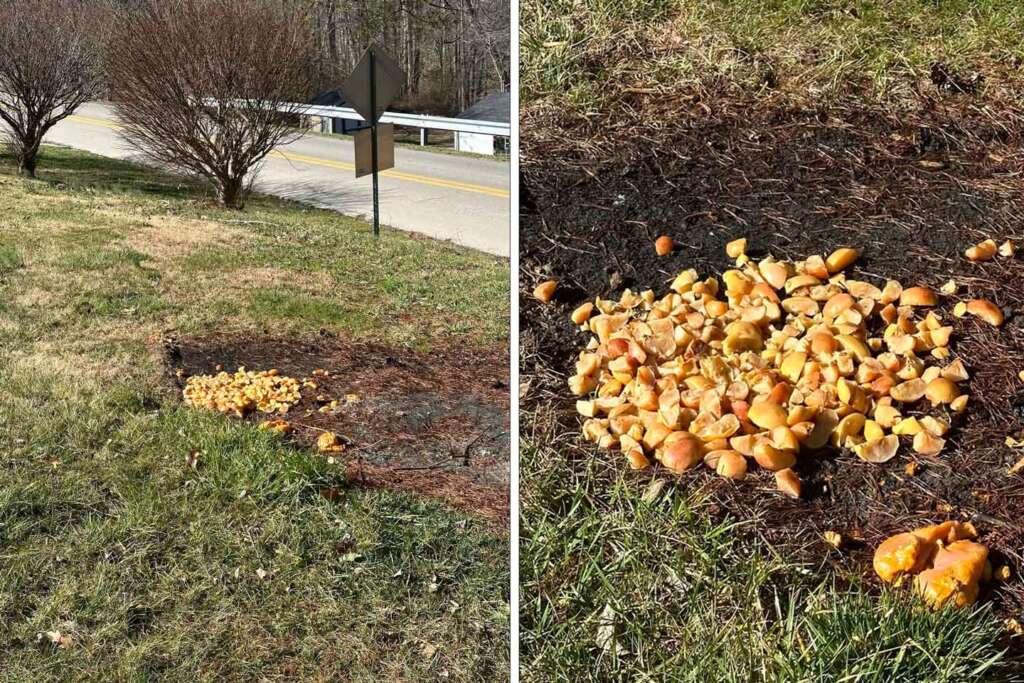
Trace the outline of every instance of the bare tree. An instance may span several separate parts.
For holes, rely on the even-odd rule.
[[[101,92],[104,40],[109,17],[109,6],[97,0],[0,0],[0,118],[9,129],[8,138],[21,174],[34,178],[41,141],[46,133],[58,122],[71,114],[83,103],[97,96]]]
[[[126,138],[151,157],[208,179],[215,187],[224,206],[242,209],[258,165],[275,146],[295,136],[298,108],[278,109],[308,100],[314,81],[315,45],[302,12],[270,0],[152,0],[137,10],[125,14],[118,23],[109,56],[110,92]]]

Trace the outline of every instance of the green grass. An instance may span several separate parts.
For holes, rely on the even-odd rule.
[[[507,339],[508,262],[388,231],[376,243],[363,222],[258,196],[244,213],[215,209],[203,189],[175,177],[65,149],[45,149],[38,182],[17,178],[7,159],[0,166],[0,372],[0,681],[431,680],[502,680],[508,671],[508,535],[471,517],[412,495],[346,488],[341,466],[238,421],[184,408],[164,387],[156,348],[164,334],[314,334],[320,329],[429,349],[435,339],[458,330],[471,345]],[[50,642],[48,631],[68,638],[59,646]],[[187,463],[192,451],[200,452],[194,468]]]
[[[23,289],[41,290],[63,300],[67,294],[89,298],[98,288],[100,298],[146,298],[150,290],[174,292],[159,299],[169,311],[168,324],[185,332],[268,319],[265,298],[257,295],[262,288],[282,289],[305,301],[295,309],[346,311],[346,315],[323,315],[323,327],[344,332],[351,320],[361,320],[355,331],[392,343],[406,343],[423,348],[439,336],[466,329],[477,343],[500,342],[508,337],[508,261],[386,229],[376,241],[363,221],[263,196],[254,196],[243,213],[217,208],[205,190],[186,181],[127,164],[57,148],[49,148],[40,166],[41,183],[25,184],[8,175],[0,183],[9,210],[0,219],[0,276],[21,262],[27,264],[19,282]],[[308,327],[301,318],[286,313],[275,322],[285,332]],[[124,291],[111,293],[108,280]]]
[[[22,267],[23,263],[17,250],[11,246],[0,246],[0,276],[6,275],[11,273]]]
[[[874,597],[857,585],[838,590],[824,571],[795,565],[757,537],[758,520],[712,519],[700,492],[688,492],[669,483],[660,489],[644,488],[601,461],[567,462],[561,450],[527,437],[521,454],[521,479],[528,484],[523,494],[521,524],[521,663],[526,681],[624,680],[814,682],[850,681],[960,683],[1009,679],[1006,654],[997,642],[1002,627],[987,607],[931,612],[899,590]]]
[[[977,69],[984,73],[988,84],[1014,97],[1019,93],[1019,61],[1024,55],[1024,5],[1014,0],[908,0],[894,3],[883,0],[711,0],[705,3],[682,0],[590,0],[581,3],[568,0],[527,0],[522,7],[521,35],[523,102],[549,101],[588,109],[602,106],[628,88],[641,91],[773,94],[780,91],[804,99],[824,99],[852,91],[883,99],[912,94],[915,82],[927,78],[932,62],[942,62],[968,75]]]

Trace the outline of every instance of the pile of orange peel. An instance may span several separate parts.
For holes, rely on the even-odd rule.
[[[598,298],[573,310],[572,322],[593,335],[568,381],[583,418],[583,437],[601,447],[622,452],[633,469],[647,468],[652,458],[676,473],[704,464],[728,479],[743,480],[751,463],[773,472],[780,492],[799,498],[801,483],[793,468],[800,454],[830,445],[852,450],[860,459],[877,464],[891,460],[904,445],[929,458],[941,453],[953,417],[967,408],[967,367],[949,349],[953,328],[933,308],[940,303],[940,293],[926,286],[905,287],[894,279],[879,285],[847,277],[843,271],[858,259],[859,251],[849,248],[791,263],[768,256],[756,262],[747,255],[745,238],[725,245],[736,266],[718,278],[702,279],[693,268],[678,274],[666,295],[625,290],[617,301]],[[955,314],[971,314],[995,326],[1003,323],[1003,313],[988,300],[977,299],[957,305]],[[554,294],[550,286],[540,292],[546,300]]]
[[[873,566],[878,576],[887,583],[899,583],[913,576],[915,590],[930,606],[939,607],[947,605],[962,607],[975,603],[982,583],[990,581],[993,575],[986,546],[976,542],[977,530],[969,523],[949,521],[892,536],[883,542],[874,553]]]
[[[284,414],[301,401],[301,383],[297,379],[281,375],[278,370],[250,371],[241,366],[234,374],[222,371],[214,375],[197,375],[189,378],[183,392],[186,404],[240,417],[254,411]]]
[[[243,366],[233,373],[221,371],[214,375],[197,375],[189,378],[183,391],[185,404],[239,417],[258,411],[263,413],[285,415],[302,400],[301,389],[315,390],[320,388],[315,379],[305,378],[301,380],[283,375],[276,369],[261,371],[249,371]],[[342,453],[346,448],[346,442],[334,432],[326,431],[321,433],[315,444],[319,453],[330,454]],[[285,419],[275,418],[261,422],[258,429],[283,435],[292,434],[295,425]],[[316,396],[316,401],[323,404],[317,411],[322,413],[336,410],[340,406],[340,401],[321,394]],[[358,394],[348,394],[345,400],[348,405],[360,401]],[[317,369],[312,374],[317,378],[331,376],[328,371]]]

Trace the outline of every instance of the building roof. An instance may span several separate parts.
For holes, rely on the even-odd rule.
[[[510,92],[495,92],[481,99],[456,117],[460,118],[505,123],[510,123]]]
[[[309,104],[321,106],[328,106],[343,107],[348,105],[340,90],[336,89],[323,92],[317,95]]]

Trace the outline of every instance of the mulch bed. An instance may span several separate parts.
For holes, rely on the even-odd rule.
[[[509,418],[508,349],[503,345],[480,349],[462,339],[447,339],[440,346],[446,353],[424,353],[325,335],[303,339],[286,339],[269,337],[165,339],[164,352],[167,375],[180,393],[189,375],[216,373],[218,367],[233,373],[240,365],[252,370],[278,369],[283,375],[314,379],[320,387],[315,391],[303,391],[302,401],[284,416],[296,429],[289,438],[310,447],[325,430],[346,438],[349,447],[338,457],[346,463],[350,485],[394,489],[437,498],[453,506],[472,510],[500,524],[507,522],[509,511]],[[342,401],[336,412],[321,413],[317,394]],[[245,418],[256,423],[276,417],[254,412]],[[329,377],[313,377],[314,370],[328,370]],[[346,404],[345,397],[356,393],[359,402]]]
[[[793,559],[828,564],[872,578],[870,559],[874,548],[887,535],[951,517],[975,520],[997,563],[1008,562],[1015,578],[988,594],[1000,613],[1023,618],[1024,604],[1024,476],[1008,477],[1007,470],[1024,452],[1004,446],[1004,437],[1024,435],[1024,410],[1014,401],[1024,385],[1015,375],[1024,368],[1024,259],[971,264],[962,250],[984,238],[1024,240],[1024,120],[1017,110],[993,108],[968,98],[935,95],[899,112],[840,102],[826,109],[736,101],[715,102],[684,100],[636,105],[633,119],[595,116],[570,121],[543,110],[524,121],[521,241],[521,363],[524,415],[555,415],[557,438],[578,433],[580,421],[565,383],[585,339],[567,319],[572,308],[598,294],[615,299],[624,287],[663,294],[678,271],[694,266],[702,276],[719,275],[733,265],[723,251],[726,241],[747,236],[752,257],[770,252],[779,258],[798,259],[850,245],[864,249],[850,276],[882,284],[886,277],[937,288],[952,277],[962,286],[958,297],[988,297],[1006,310],[1007,322],[998,330],[972,319],[956,320],[948,303],[939,309],[955,328],[951,349],[970,369],[970,408],[950,434],[945,451],[935,459],[919,456],[905,446],[891,463],[873,466],[844,451],[803,458],[798,466],[807,498],[796,502],[776,494],[770,473],[760,472],[738,486],[703,468],[676,477],[679,486],[711,489],[720,513],[763,520],[756,533],[790,550]],[[542,305],[529,296],[534,285],[551,277],[561,283],[553,305]],[[820,538],[827,529],[861,540],[835,553]],[[661,234],[671,235],[679,246],[669,257],[656,257],[652,241]],[[571,457],[614,459],[620,456],[582,444]],[[634,474],[640,486],[652,476],[674,476],[657,469]],[[911,459],[921,466],[914,477],[903,472]]]

